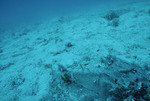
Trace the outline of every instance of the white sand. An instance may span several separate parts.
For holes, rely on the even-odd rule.
[[[27,26],[23,28],[19,28],[15,31],[4,31],[5,35],[1,41],[0,48],[3,52],[0,53],[0,101],[38,101],[42,99],[41,101],[52,101],[58,100],[62,101],[64,95],[64,101],[81,101],[85,94],[78,95],[78,89],[68,92],[64,90],[62,82],[60,79],[61,72],[58,67],[61,65],[69,71],[77,74],[78,73],[84,74],[85,73],[107,73],[110,77],[111,71],[118,71],[124,69],[119,67],[114,67],[115,69],[108,68],[103,64],[101,63],[101,59],[110,55],[118,59],[130,64],[134,63],[140,67],[146,65],[150,66],[150,14],[148,14],[148,10],[150,10],[150,2],[141,2],[137,3],[134,3],[114,6],[107,8],[102,9],[102,5],[99,9],[93,9],[87,13],[83,11],[72,14],[67,15],[60,17],[51,19],[42,20],[40,24],[34,24]],[[119,18],[119,26],[115,27],[108,24],[110,22],[103,18],[109,10],[113,10],[118,11],[123,10]],[[73,46],[71,47],[67,47],[66,44],[70,42]],[[55,77],[57,82],[52,85],[52,81]],[[145,74],[149,75],[149,71]],[[84,72],[82,69],[85,68]],[[57,92],[55,94],[52,92]],[[6,36],[11,35],[13,36]]]

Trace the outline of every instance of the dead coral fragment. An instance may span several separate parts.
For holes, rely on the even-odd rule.
[[[84,66],[83,68],[82,64],[80,64],[80,68],[81,68],[83,72],[84,70]]]
[[[112,11],[108,12],[104,17],[106,20],[110,21],[116,18],[119,18],[118,14],[116,12]]]
[[[69,74],[65,73],[62,75],[61,74],[61,78],[64,82],[65,83],[71,83],[72,81],[71,80],[71,76],[70,78]]]
[[[114,19],[107,24],[114,27],[118,27],[119,25],[119,19]]]
[[[142,83],[141,82],[141,86],[140,89],[136,87],[136,84],[135,83],[131,83],[128,87],[123,87],[123,86],[119,88],[117,88],[113,91],[110,92],[110,96],[111,94],[115,99],[118,98],[121,100],[126,99],[127,99],[132,96],[135,101],[150,101],[150,92],[148,91],[148,87]]]
[[[113,64],[115,59],[116,58],[111,55],[107,55],[109,56],[105,57],[105,64],[109,65],[109,66]]]

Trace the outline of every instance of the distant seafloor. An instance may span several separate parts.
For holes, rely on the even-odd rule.
[[[100,8],[104,8],[108,9],[112,7],[113,6],[118,5],[120,4],[125,5],[129,3],[144,2],[149,1],[147,0],[109,0],[71,0],[63,0],[65,1],[59,0],[46,0],[42,1],[38,0],[12,0],[1,0],[0,3],[0,24],[1,22],[0,28],[6,28],[3,26],[16,26],[12,24],[18,24],[31,23],[35,21],[37,21],[37,22],[42,18],[55,17],[76,12],[78,12],[82,11],[86,9],[89,10],[94,8],[98,6],[100,10]]]

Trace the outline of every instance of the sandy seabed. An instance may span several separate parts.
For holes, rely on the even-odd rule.
[[[11,30],[2,32],[7,36],[2,36],[0,42],[0,100],[3,101],[139,101],[150,101],[150,29],[150,2],[136,2],[138,3],[120,4],[106,8],[98,7],[87,12],[83,11],[76,13],[44,20],[41,21],[16,30]]]

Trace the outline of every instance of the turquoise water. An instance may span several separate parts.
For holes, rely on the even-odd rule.
[[[109,5],[115,5],[120,3],[124,4],[126,3],[130,3],[139,1],[141,0],[123,1],[125,0],[93,0],[95,1],[89,0],[82,0],[78,1],[74,0],[67,0],[63,1],[59,0],[55,1],[49,0],[39,1],[41,0],[31,0],[33,1],[25,0],[21,1],[17,0],[13,1],[9,0],[2,0],[0,1],[1,9],[1,15],[0,19],[1,23],[6,23],[10,22],[14,23],[20,23],[24,22],[29,21],[29,22],[35,19],[37,19],[41,17],[53,16],[55,15],[64,14],[64,12],[74,12],[74,10],[78,9],[78,11],[83,10],[81,9],[89,8],[93,6],[102,5],[107,8],[109,8]]]
[[[0,0],[0,76],[0,101],[150,101],[150,26],[150,0],[79,0],[42,0]]]

